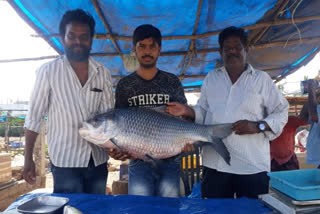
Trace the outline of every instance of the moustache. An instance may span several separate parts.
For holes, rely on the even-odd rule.
[[[231,54],[226,57],[229,58],[234,57],[239,58],[239,56],[237,55]]]
[[[142,56],[143,59],[148,57],[152,59],[153,59],[153,57],[149,55],[144,55],[146,56]]]
[[[65,47],[66,54],[68,58],[69,59],[75,61],[82,61],[87,60],[90,54],[90,48],[85,46],[85,45],[78,44],[76,45],[72,45],[68,47]]]
[[[71,44],[70,49],[80,48],[83,49],[87,49],[86,46],[79,44],[81,45],[72,45]]]

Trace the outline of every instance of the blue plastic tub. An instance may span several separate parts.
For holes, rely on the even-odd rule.
[[[270,178],[270,186],[291,197],[296,200],[316,200],[320,199],[320,169],[306,169],[302,170],[295,170],[287,171],[271,172],[267,174]]]
[[[23,147],[23,143],[18,141],[10,141],[9,144],[10,147],[15,148],[22,148]]]

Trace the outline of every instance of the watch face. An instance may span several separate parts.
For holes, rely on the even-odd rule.
[[[259,129],[262,131],[266,130],[265,129],[265,125],[262,123],[259,124]]]

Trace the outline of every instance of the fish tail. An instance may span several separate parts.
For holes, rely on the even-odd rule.
[[[229,166],[230,164],[230,154],[227,148],[223,142],[221,138],[213,137],[212,137],[210,141],[206,142],[203,141],[199,141],[194,144],[195,147],[199,147],[208,146],[212,147],[224,160]]]
[[[224,123],[226,124],[222,124],[210,125],[210,135],[214,137],[220,138],[224,138],[228,136],[232,133],[232,123]]]
[[[230,154],[227,148],[221,138],[217,138],[213,137],[211,142],[212,142],[211,144],[217,152],[224,160],[229,166],[230,164]]]
[[[227,124],[222,124],[210,125],[209,128],[209,136],[210,136],[208,140],[209,142],[205,144],[213,147],[216,151],[225,161],[229,166],[230,164],[230,154],[227,148],[223,142],[222,139],[227,137],[228,136],[232,133],[232,123],[225,123]]]

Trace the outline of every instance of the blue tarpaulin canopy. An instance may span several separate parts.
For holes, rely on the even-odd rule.
[[[179,76],[187,90],[192,90],[200,86],[205,75],[212,69],[221,65],[221,60],[219,52],[218,35],[221,30],[229,26],[243,27],[248,32],[250,45],[249,62],[256,68],[268,72],[273,79],[279,80],[309,62],[318,51],[320,38],[320,1],[310,0],[181,0],[142,0],[138,1],[120,0],[57,0],[53,1],[35,0],[10,0],[9,2],[21,17],[35,29],[39,35],[43,36],[59,54],[63,54],[64,50],[58,34],[58,25],[63,14],[68,10],[80,8],[90,13],[96,19],[96,34],[91,52],[93,56],[111,70],[115,85],[120,78],[130,73],[123,64],[124,56],[132,51],[132,42],[131,37],[134,30],[140,24],[152,24],[161,30],[163,39],[161,56],[158,61],[158,68],[175,74]]]

